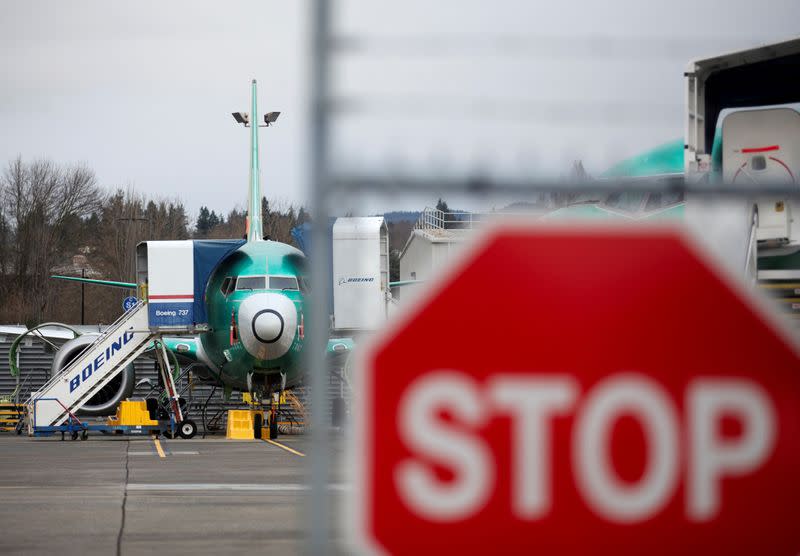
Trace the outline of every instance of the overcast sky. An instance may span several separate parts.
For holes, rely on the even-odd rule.
[[[464,174],[475,171],[501,176],[565,173],[573,159],[582,159],[589,173],[598,173],[615,161],[683,134],[683,73],[687,60],[799,35],[800,5],[797,1],[673,0],[669,2],[565,0],[557,2],[452,0],[388,2],[353,0],[336,2],[335,34],[357,40],[352,49],[335,53],[333,97],[349,102],[334,118],[334,158],[339,172]],[[0,159],[48,157],[60,162],[84,161],[95,170],[102,186],[132,186],[146,193],[181,198],[193,215],[202,204],[223,212],[245,203],[248,166],[247,132],[233,123],[230,112],[248,109],[249,79],[259,79],[261,109],[282,111],[278,126],[262,131],[262,170],[266,196],[298,204],[305,202],[307,187],[308,4],[300,1],[215,2],[4,1],[0,6],[0,39],[3,86],[0,90]],[[417,207],[428,199],[384,200],[384,209]]]

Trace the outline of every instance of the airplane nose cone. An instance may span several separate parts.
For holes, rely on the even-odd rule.
[[[272,343],[278,340],[281,336],[284,330],[284,319],[278,312],[272,309],[263,309],[255,315],[253,322],[253,331],[256,338],[263,343]]]
[[[298,316],[294,302],[285,295],[277,293],[257,293],[249,296],[240,304],[237,317],[239,336],[244,348],[254,357],[260,360],[265,361],[277,359],[287,353],[293,344],[297,331]]]

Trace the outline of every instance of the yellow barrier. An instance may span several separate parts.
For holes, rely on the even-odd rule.
[[[229,410],[226,433],[226,439],[254,439],[254,418],[257,413],[261,415],[262,425],[264,422],[264,411],[260,410]]]
[[[128,400],[120,403],[117,409],[116,416],[108,419],[107,424],[111,426],[151,426],[158,425],[158,421],[150,419],[149,413],[147,409],[146,401],[142,400]]]
[[[14,431],[21,417],[24,413],[24,406],[14,404],[14,403],[9,402],[7,403],[0,403],[0,431]]]

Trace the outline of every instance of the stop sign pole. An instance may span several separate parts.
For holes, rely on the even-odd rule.
[[[748,294],[709,262],[708,258],[677,228],[619,226],[578,228],[507,225],[491,229],[423,298],[367,349],[361,361],[354,500],[357,541],[369,551],[392,553],[443,552],[462,554],[497,552],[553,554],[799,553],[800,541],[794,509],[800,497],[800,358],[787,335]]]

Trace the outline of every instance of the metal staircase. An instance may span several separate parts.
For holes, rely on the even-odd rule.
[[[29,433],[33,433],[34,427],[48,427],[61,425],[72,416],[101,389],[147,348],[156,335],[148,327],[148,310],[147,303],[140,301],[137,305],[123,315],[69,364],[54,376],[41,388],[32,394],[28,403],[28,421]]]

